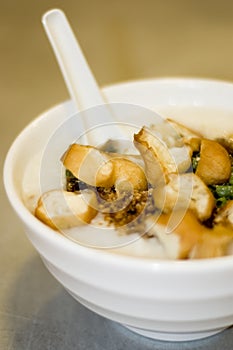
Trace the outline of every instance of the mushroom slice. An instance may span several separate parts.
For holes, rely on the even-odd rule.
[[[207,185],[220,184],[228,181],[230,177],[231,173],[231,161],[228,153],[224,147],[217,142],[212,140],[204,139],[201,142],[200,155],[200,159],[196,169],[196,173]]]
[[[220,144],[231,154],[233,154],[233,135],[229,135],[229,136],[222,138],[218,138],[216,141]]]
[[[183,144],[182,140],[177,133],[166,120],[164,122],[151,126],[151,128],[144,127],[138,132],[140,133],[134,135],[134,142],[135,146],[139,151],[144,159],[147,176],[150,183],[155,186],[161,181],[161,178],[165,178],[165,182],[169,173],[185,172],[190,166],[191,160],[190,153],[186,146]]]
[[[200,223],[192,212],[188,210],[186,213],[182,213],[177,212],[178,219],[182,215],[182,220],[178,220],[176,227],[170,233],[169,225],[171,214],[161,214],[158,219],[157,219],[152,216],[148,218],[146,223],[147,225],[149,235],[157,237],[162,245],[165,251],[167,258],[174,259],[182,259],[187,258],[194,247],[197,243],[205,229]]]
[[[73,175],[82,181],[92,186],[103,187],[110,187],[114,186],[123,188],[124,186],[128,189],[130,187],[134,189],[140,189],[144,190],[147,189],[147,180],[143,168],[138,164],[132,161],[133,158],[129,159],[123,155],[113,153],[109,153],[101,151],[95,147],[76,144],[72,144],[62,159],[65,168],[71,171]]]
[[[35,210],[35,216],[43,222],[55,230],[64,229],[85,224],[90,223],[92,219],[96,216],[97,212],[96,207],[96,197],[94,192],[85,190],[78,194],[61,190],[52,190],[43,194],[40,198],[37,206]]]
[[[174,128],[177,132],[182,138],[183,142],[191,148],[192,152],[198,152],[200,147],[201,139],[202,139],[201,135],[183,125],[171,119],[168,119],[168,121]]]
[[[97,148],[89,146],[77,144],[72,144],[62,158],[63,164],[73,175],[82,181],[92,186],[103,186],[107,185],[110,180],[113,173],[113,163],[109,162],[110,158],[107,153],[99,151]]]
[[[230,200],[219,210],[214,219],[214,223],[216,224],[220,224],[224,225],[229,226],[232,228],[233,228],[233,200]]]
[[[204,221],[210,217],[215,206],[215,201],[214,197],[212,193],[202,180],[196,175],[192,173],[186,173],[184,174],[170,174],[168,183],[164,186],[160,186],[156,187],[153,191],[153,197],[155,206],[161,210],[166,213],[176,210],[185,209],[189,208],[193,210],[199,220]]]
[[[122,158],[115,158],[111,160],[111,161],[113,165],[114,173],[113,171],[112,182],[116,189],[121,188],[122,190],[126,189],[126,190],[130,187],[135,190],[146,190],[148,189],[148,185],[144,169],[130,160]]]
[[[176,227],[170,232],[169,228],[170,220],[172,214],[161,214],[158,219],[152,216],[147,219],[148,234],[157,238],[163,247],[167,258],[173,259],[200,258],[210,258],[222,256],[230,254],[233,242],[233,231],[228,228],[221,225],[217,225],[211,230],[200,223],[192,211],[188,210],[185,214],[177,212],[178,219],[183,215],[181,220],[177,222]]]
[[[210,258],[223,256],[231,254],[232,245],[233,241],[233,231],[227,227],[221,225],[217,225],[212,229],[205,229],[204,233],[200,236],[198,241],[190,253],[190,258]]]

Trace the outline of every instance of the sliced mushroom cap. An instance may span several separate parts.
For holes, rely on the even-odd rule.
[[[108,154],[104,152],[99,151],[97,148],[89,146],[77,144],[72,144],[62,158],[63,163],[64,167],[70,171],[76,177],[82,181],[90,185],[95,186],[105,186],[108,182],[112,175],[114,170],[113,165],[109,160]]]
[[[158,238],[166,253],[168,258],[173,259],[182,259],[191,258],[193,259],[210,258],[228,255],[233,243],[233,230],[230,229],[221,225],[217,225],[212,229],[206,227],[200,223],[192,211],[189,210],[185,213],[176,212],[179,219],[183,213],[182,219],[178,221],[176,226],[170,233],[169,226],[172,213],[160,215],[158,219],[151,217],[147,219],[147,225],[150,235]]]
[[[190,253],[190,258],[194,259],[219,257],[229,255],[229,251],[233,242],[233,230],[226,227],[222,225],[217,225],[212,229],[205,229],[204,233],[200,237],[193,249]]]
[[[214,223],[217,224],[221,224],[226,226],[230,226],[233,230],[233,200],[229,200],[217,213],[214,219]]]
[[[94,192],[85,190],[80,194],[65,191],[61,190],[52,190],[43,194],[40,198],[37,206],[35,210],[35,216],[40,220],[52,228],[56,230],[68,228],[85,224],[90,223],[92,219],[96,216],[97,212],[96,207],[96,197]]]
[[[197,166],[196,171],[196,175],[198,175],[207,185],[220,184],[228,181],[231,174],[231,163],[229,155],[225,148],[217,142],[212,140],[204,139],[201,142],[200,155],[200,159]]]
[[[139,151],[144,159],[147,176],[150,183],[155,186],[161,182],[161,178],[166,180],[167,176],[171,173],[185,172],[190,166],[191,161],[189,149],[182,143],[182,140],[167,121],[166,123],[153,125],[150,129],[143,127],[138,133],[134,135],[134,142],[135,146]],[[172,131],[172,133],[168,133]]]
[[[192,212],[188,210],[185,213],[177,211],[177,215],[179,218],[176,226],[170,233],[169,224],[172,213],[166,214],[161,214],[157,220],[152,217],[148,218],[147,222],[147,226],[149,230],[150,235],[157,237],[162,244],[166,253],[168,258],[173,259],[181,259],[188,258],[191,251],[197,243],[203,233],[205,229],[200,223]],[[180,221],[180,217],[182,218]]]
[[[121,158],[115,158],[111,160],[111,161],[113,165],[113,169],[114,169],[112,177],[111,177],[113,184],[116,188],[116,189],[121,187],[123,191],[125,186],[127,190],[127,187],[131,185],[134,190],[147,190],[148,186],[147,180],[146,177],[144,170],[138,165],[131,161],[127,159]]]
[[[164,186],[160,186],[156,187],[153,191],[153,195],[155,206],[167,214],[173,210],[177,210],[190,208],[196,215],[199,220],[204,221],[208,219],[212,214],[213,210],[215,206],[215,201],[214,197],[212,193],[202,180],[196,175],[192,173],[187,173],[183,174],[170,174],[168,183]]]
[[[128,159],[122,155],[111,153],[103,152],[94,147],[76,144],[73,144],[64,155],[62,160],[65,168],[71,171],[73,175],[82,181],[90,185],[99,187],[106,187],[119,186],[123,184],[127,187],[130,186],[134,189],[140,189],[145,190],[148,186],[144,170],[141,166],[130,159]]]
[[[216,141],[222,145],[230,154],[233,154],[233,135],[229,135],[229,136],[222,138],[218,138]]]
[[[183,143],[191,147],[192,152],[195,152],[199,151],[201,141],[202,137],[201,135],[183,125],[173,120],[169,119],[168,120],[168,121],[174,128],[177,132],[182,138]]]

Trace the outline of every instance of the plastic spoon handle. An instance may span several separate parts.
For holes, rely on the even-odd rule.
[[[95,79],[91,71],[79,45],[64,13],[58,9],[47,11],[42,18],[42,22],[58,62],[71,97],[79,110],[87,109],[96,105],[104,104],[105,102]]]
[[[117,139],[124,137],[121,129],[116,123],[116,119],[109,106],[105,102],[97,83],[91,71],[79,45],[64,13],[58,9],[47,11],[42,18],[42,22],[56,57],[72,100],[74,101],[78,111],[82,110],[86,111],[82,115],[83,132],[93,128],[94,132],[87,134],[85,142],[94,145],[103,143],[104,135],[103,130],[99,126],[112,123],[111,128],[110,138]],[[97,105],[102,105],[101,109],[93,113],[93,110],[88,110],[88,109]],[[99,116],[98,116],[94,113],[99,113]],[[102,122],[98,124],[97,120]]]

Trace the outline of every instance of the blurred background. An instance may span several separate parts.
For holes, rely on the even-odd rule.
[[[7,124],[11,126],[2,136],[6,143],[29,121],[47,108],[69,97],[56,62],[41,24],[41,17],[44,12],[52,8],[60,8],[64,10],[83,49],[100,86],[126,80],[166,76],[193,76],[233,80],[233,2],[228,0],[72,0],[42,0],[38,1],[22,0],[0,0],[0,24],[1,76],[0,80],[1,112],[1,130],[5,130]]]
[[[15,137],[32,119],[53,105],[67,99],[68,95],[61,75],[41,23],[42,14],[51,8],[60,8],[64,10],[83,49],[89,63],[98,81],[101,86],[128,80],[167,76],[184,76],[203,77],[233,81],[233,1],[227,0],[68,0],[41,0],[37,1],[25,0],[0,0],[0,97],[1,101],[0,126],[0,142],[1,146],[0,159],[1,169],[8,148]],[[24,319],[16,318],[20,315],[30,315],[44,303],[44,299],[38,304],[41,280],[48,299],[64,302],[63,295],[64,291],[47,274],[38,257],[24,235],[20,226],[7,201],[1,180],[0,186],[2,230],[0,240],[0,325],[0,349],[25,349],[17,345],[17,333],[22,342],[24,330],[20,331]],[[43,330],[49,326],[41,321]],[[29,305],[35,305],[35,310],[30,309]],[[5,342],[5,347],[1,346],[1,342]],[[31,339],[35,330],[33,327]],[[27,295],[27,301],[23,298]],[[50,318],[52,319],[53,309]]]

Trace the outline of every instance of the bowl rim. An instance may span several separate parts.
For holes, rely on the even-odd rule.
[[[101,91],[108,93],[108,91],[117,89],[128,88],[128,86],[138,85],[149,85],[149,84],[153,85],[158,83],[162,85],[171,84],[178,86],[189,86],[189,87],[198,85],[203,87],[210,86],[219,86],[219,85],[231,88],[232,90],[233,82],[219,78],[210,78],[190,76],[160,76],[162,77],[149,78],[131,79],[123,81],[116,82],[112,84],[107,84],[101,87]]]
[[[176,260],[148,258],[119,254],[111,252],[108,248],[95,249],[77,243],[58,233],[38,220],[25,206],[15,190],[11,171],[15,156],[15,152],[19,145],[31,128],[47,117],[53,111],[58,110],[66,105],[73,105],[73,101],[66,100],[50,108],[43,112],[34,119],[20,132],[11,145],[6,156],[3,169],[3,180],[6,193],[9,201],[14,210],[26,226],[34,231],[34,233],[42,237],[50,243],[54,244],[54,248],[58,247],[64,249],[68,250],[72,253],[92,260],[96,258],[102,262],[110,265],[127,266],[135,269],[151,271],[156,271],[180,273],[195,272],[200,273],[206,271],[225,271],[233,268],[233,256],[228,256],[204,259]],[[187,86],[187,84],[196,85],[218,85],[229,87],[233,91],[233,83],[224,80],[186,77],[182,78],[176,77],[166,77],[162,78],[155,78],[126,81],[104,86],[101,90],[105,93],[111,89],[119,88],[117,89],[127,88],[128,85],[151,84],[179,84]]]

